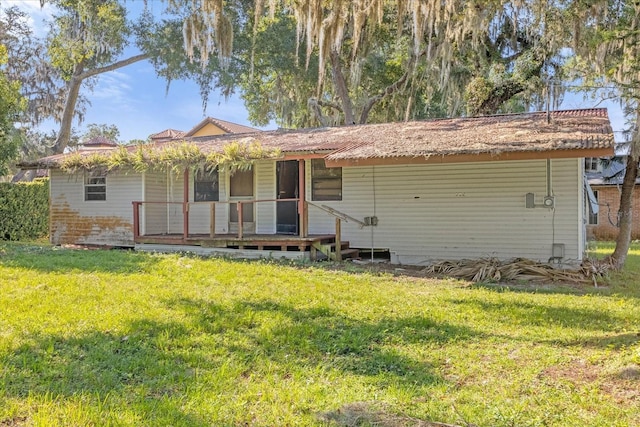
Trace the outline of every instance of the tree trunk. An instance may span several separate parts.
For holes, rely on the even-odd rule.
[[[73,75],[67,84],[68,90],[62,117],[60,124],[60,129],[53,148],[53,154],[58,154],[63,153],[66,147],[68,146],[71,135],[71,129],[77,101],[79,96],[79,92],[83,81],[82,75],[84,67],[82,63],[78,63],[75,67]]]
[[[71,128],[80,89],[84,80],[91,77],[104,73],[118,69],[131,64],[148,58],[148,54],[140,54],[129,58],[115,62],[106,66],[92,69],[85,71],[83,62],[76,64],[73,75],[68,83],[68,93],[64,108],[59,132],[53,148],[53,153],[58,154],[63,153],[69,142],[71,135]]]
[[[333,49],[331,49],[330,57],[332,69],[332,74],[336,91],[341,101],[345,119],[345,124],[350,125],[355,124],[355,117],[352,102],[349,95],[348,90],[342,69],[340,58],[338,52]]]
[[[630,246],[632,227],[633,205],[633,197],[636,179],[638,174],[638,165],[639,159],[635,147],[631,147],[631,154],[627,158],[627,162],[620,199],[620,210],[619,229],[614,252],[609,258],[611,265],[617,270],[621,270],[624,266]]]

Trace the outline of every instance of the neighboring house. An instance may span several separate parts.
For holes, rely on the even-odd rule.
[[[169,129],[150,135],[149,139],[153,142],[159,143],[184,138],[206,136],[212,136],[233,133],[231,134],[251,133],[258,132],[261,130],[254,128],[210,117],[207,117],[190,130],[186,132],[173,129]]]
[[[541,113],[533,113],[298,130],[258,132],[242,135],[198,136],[196,131],[184,135],[205,153],[220,152],[231,142],[258,143],[266,149],[279,148],[281,158],[256,160],[251,169],[230,174],[226,168],[207,173],[137,172],[127,170],[96,176],[89,172],[68,175],[59,169],[63,156],[53,156],[21,166],[51,169],[51,240],[53,244],[71,243],[162,248],[217,248],[221,250],[262,250],[278,256],[303,251],[308,254],[318,250],[330,254],[350,247],[388,251],[391,261],[406,264],[424,264],[441,259],[492,257],[503,258],[522,257],[543,261],[553,259],[567,261],[581,260],[586,243],[585,219],[589,213],[585,196],[584,158],[613,155],[613,135],[605,108]],[[171,143],[154,146],[159,151]]]
[[[97,136],[81,144],[78,149],[81,150],[95,150],[110,149],[118,147],[117,143],[103,136]]]
[[[620,198],[625,168],[625,157],[617,155],[609,159],[589,158],[585,159],[585,169],[588,182],[598,206],[597,210],[591,209],[588,216],[587,227],[587,234],[589,239],[606,240],[616,240],[619,229],[618,225],[619,217]],[[637,178],[633,198],[632,239],[640,239],[640,217],[635,213],[640,213],[640,178]]]
[[[166,130],[150,135],[149,138],[151,142],[159,143],[171,141],[171,140],[184,137],[186,132],[173,129],[166,129]]]

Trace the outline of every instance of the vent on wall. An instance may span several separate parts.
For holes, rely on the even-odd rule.
[[[565,244],[561,243],[553,243],[552,246],[552,256],[549,261],[560,261],[564,258],[565,254]]]

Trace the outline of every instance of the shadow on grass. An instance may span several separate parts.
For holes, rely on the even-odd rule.
[[[572,340],[566,341],[554,340],[550,343],[557,344],[569,347],[579,346],[583,347],[600,348],[614,350],[618,350],[640,344],[640,332],[636,332],[620,333],[612,332],[600,337],[590,337],[579,340]]]
[[[146,270],[158,261],[148,254],[121,249],[69,249],[52,246],[39,246],[24,244],[0,244],[0,266],[29,269],[48,273],[53,272],[69,273],[74,271],[93,272],[101,272],[117,274],[130,274]]]
[[[136,417],[156,425],[181,425],[198,426],[211,425],[193,401],[203,397],[192,393],[196,390],[221,390],[219,398],[233,402],[234,394],[251,377],[251,384],[265,382],[261,387],[269,387],[274,375],[284,378],[309,378],[321,372],[333,372],[339,378],[349,373],[384,388],[390,386],[415,392],[414,388],[446,381],[434,372],[426,348],[432,348],[435,353],[439,344],[478,338],[476,331],[422,317],[388,318],[373,322],[352,319],[327,308],[301,309],[271,301],[238,303],[229,307],[194,299],[165,300],[167,305],[181,313],[180,321],[160,322],[140,321],[129,324],[127,335],[117,335],[107,332],[94,332],[75,337],[48,335],[30,337],[29,342],[10,353],[0,354],[0,388],[5,396],[20,398],[39,396],[62,402],[78,396],[84,396],[91,406],[103,407],[102,411],[112,413],[126,407]],[[423,356],[417,358],[407,351],[407,345],[419,345]],[[328,384],[321,393],[332,395],[334,385]],[[241,419],[245,415],[240,408],[231,414]],[[306,387],[305,383],[295,383],[293,387]],[[106,414],[98,413],[103,421]],[[183,408],[191,408],[190,414]],[[212,406],[225,404],[216,402]]]
[[[492,302],[476,298],[462,299],[449,299],[452,304],[469,306],[474,308],[468,310],[480,309],[485,315],[495,318],[495,322],[502,322],[514,325],[521,325],[526,327],[547,326],[559,326],[568,329],[595,331],[609,331],[612,324],[624,323],[624,319],[613,315],[603,310],[582,308],[570,308],[565,304],[557,306],[550,305],[544,301],[538,304],[530,302],[518,301],[514,297],[504,301]]]
[[[181,306],[189,315],[190,319],[208,334],[223,334],[231,330],[246,338],[242,344],[229,344],[228,351],[232,353],[240,352],[251,357],[262,358],[284,365],[293,362],[300,366],[319,365],[347,373],[376,377],[384,380],[397,379],[400,385],[404,380],[411,384],[429,384],[442,380],[432,372],[428,362],[416,360],[394,349],[398,346],[409,344],[434,344],[471,339],[480,335],[471,329],[434,321],[425,317],[386,319],[371,323],[346,317],[327,308],[300,309],[270,301],[238,303],[228,308],[204,301],[187,299],[166,302],[173,307]]]
[[[186,330],[174,324],[159,324],[151,322],[140,322],[130,326],[135,335],[116,336],[108,332],[95,332],[77,337],[66,337],[54,335],[36,336],[10,354],[0,355],[0,363],[3,367],[0,377],[0,387],[5,395],[20,398],[50,399],[59,404],[69,399],[82,397],[93,408],[101,407],[105,413],[98,415],[103,421],[106,413],[118,413],[127,410],[137,417],[155,422],[151,425],[172,425],[209,426],[208,422],[184,411],[182,395],[193,375],[188,366],[178,357],[158,348],[155,342],[170,330],[172,334],[188,334]]]

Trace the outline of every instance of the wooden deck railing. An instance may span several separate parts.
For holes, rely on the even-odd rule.
[[[197,206],[209,205],[209,218],[210,222],[209,233],[211,238],[215,237],[216,221],[216,205],[227,205],[236,204],[238,219],[238,226],[237,237],[242,240],[244,233],[244,218],[243,216],[245,204],[292,202],[300,202],[300,198],[290,198],[286,199],[269,199],[247,200],[214,201],[202,202],[167,202],[145,201],[133,201],[133,224],[134,240],[142,237],[140,228],[140,208],[145,205],[166,205],[167,207],[171,205],[181,205],[183,216],[183,239],[189,238],[189,214],[191,205],[199,205]],[[302,236],[306,235],[306,215],[303,213],[300,217],[299,231]]]
[[[335,258],[338,262],[342,260],[341,235],[341,221],[349,222],[353,222],[361,226],[359,227],[361,228],[367,225],[363,222],[349,215],[339,211],[326,205],[320,205],[309,202],[305,202],[307,206],[312,206],[318,209],[322,210],[331,215],[335,217]],[[309,210],[306,208],[305,212]]]

